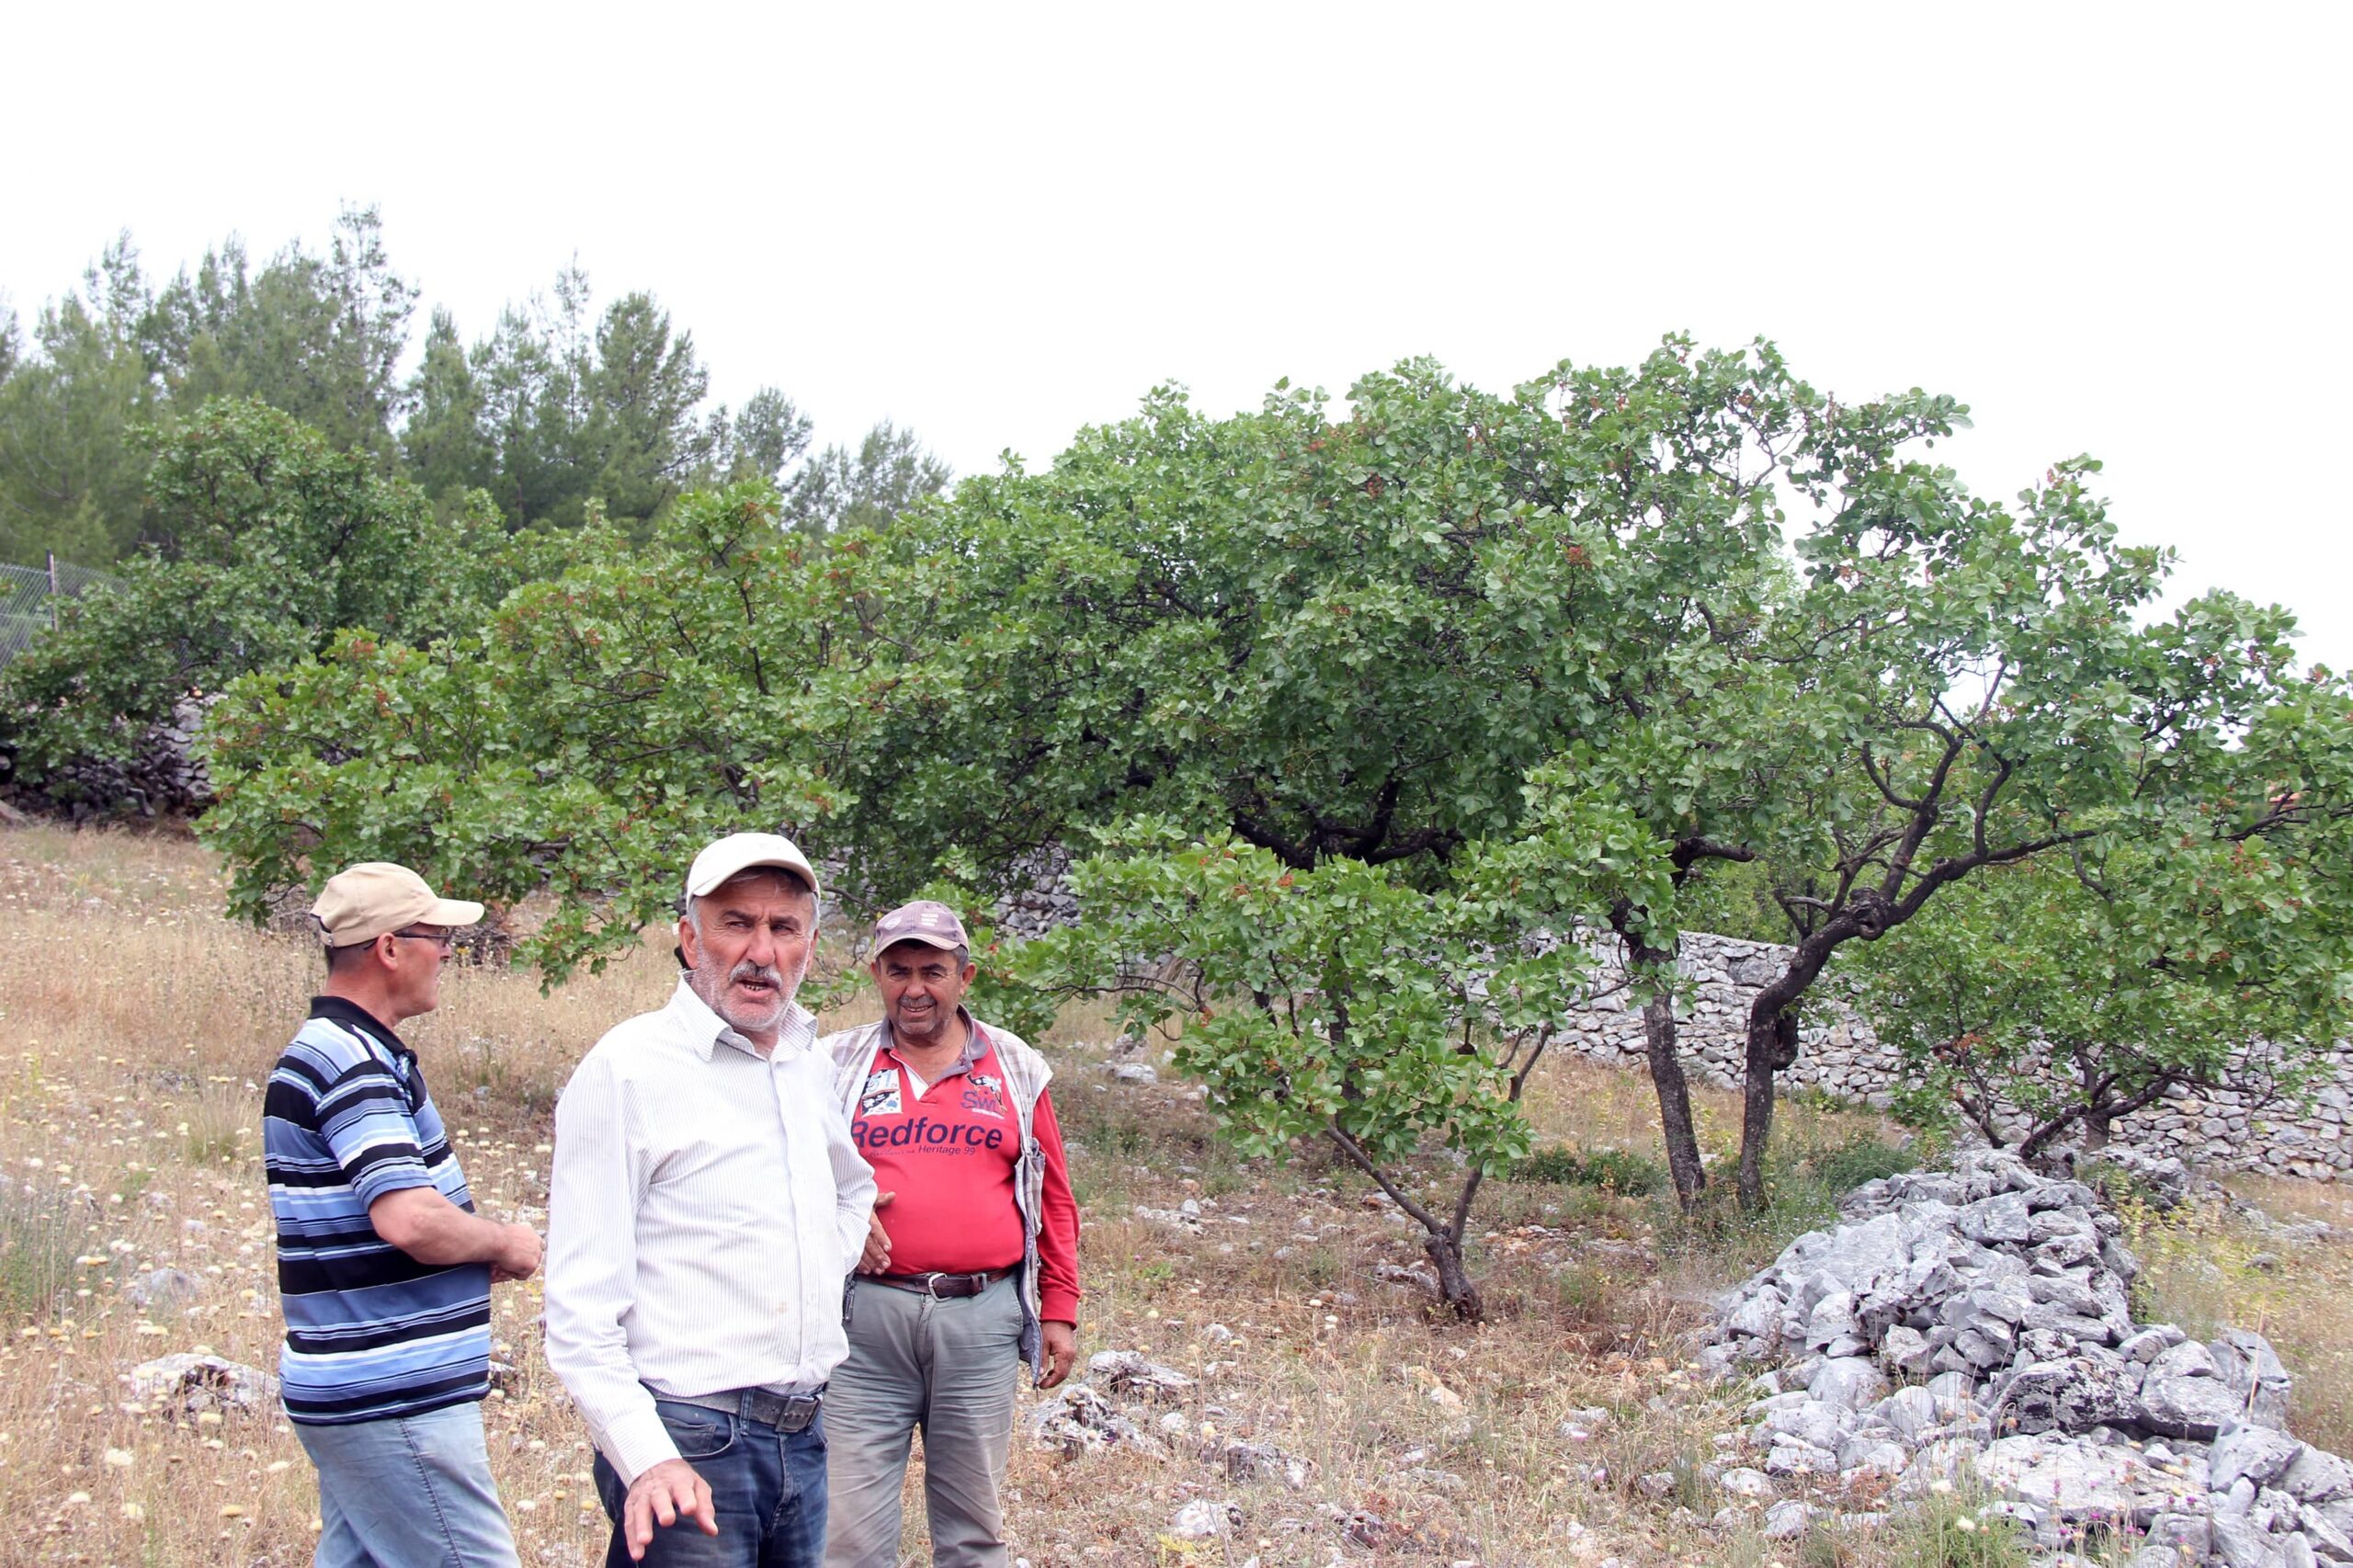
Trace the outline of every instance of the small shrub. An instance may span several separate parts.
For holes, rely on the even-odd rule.
[[[85,1221],[84,1214],[65,1195],[10,1185],[0,1192],[0,1310],[26,1317],[47,1316],[74,1281]]]
[[[1608,1270],[1590,1264],[1579,1263],[1562,1267],[1552,1278],[1553,1306],[1570,1324],[1583,1328],[1608,1323],[1614,1292],[1621,1282],[1613,1278]]]
[[[2030,1559],[2030,1540],[2014,1520],[1986,1511],[1984,1495],[1960,1490],[1944,1494],[1931,1493],[1916,1508],[1891,1516],[1888,1559],[1891,1568],[2025,1568]]]
[[[255,1096],[221,1084],[208,1084],[178,1128],[184,1157],[193,1165],[234,1164],[246,1151],[261,1115]]]
[[[1870,1562],[1870,1545],[1855,1532],[1831,1525],[1815,1525],[1801,1541],[1797,1554],[1800,1568],[1864,1568]]]
[[[1912,1148],[1893,1146],[1862,1136],[1844,1145],[1816,1155],[1809,1162],[1812,1175],[1835,1193],[1841,1195],[1868,1182],[1919,1168],[1918,1153]]]
[[[1587,1153],[1558,1145],[1536,1150],[1511,1171],[1512,1181],[1606,1188],[1626,1196],[1646,1196],[1666,1187],[1666,1172],[1657,1163],[1643,1155],[1608,1148]]]

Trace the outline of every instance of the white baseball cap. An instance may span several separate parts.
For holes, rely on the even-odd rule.
[[[813,895],[819,892],[818,878],[807,858],[792,841],[778,834],[739,833],[713,841],[696,857],[686,876],[685,892],[690,899],[707,896],[735,875],[756,868],[771,867],[790,872],[802,881]]]

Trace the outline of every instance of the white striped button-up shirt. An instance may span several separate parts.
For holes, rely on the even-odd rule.
[[[580,1409],[596,1443],[626,1483],[654,1464],[677,1456],[649,1393],[700,1395],[755,1387],[798,1393],[821,1386],[847,1351],[841,1323],[845,1278],[860,1256],[876,1187],[830,1092],[830,1062],[813,1052],[814,1017],[791,1005],[774,1051],[765,1060],[682,981],[667,1006],[618,1025],[583,1060],[558,1102],[545,1278],[547,1358]]]

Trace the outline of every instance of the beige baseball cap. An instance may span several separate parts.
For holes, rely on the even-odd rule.
[[[873,930],[873,949],[878,954],[901,941],[914,941],[944,950],[972,947],[966,929],[954,911],[942,903],[926,900],[906,903],[881,916]]]
[[[705,897],[735,875],[756,868],[775,867],[797,875],[814,895],[819,890],[818,879],[811,863],[792,841],[776,834],[739,833],[713,841],[696,857],[687,874],[685,891],[688,897]]]
[[[392,862],[370,862],[353,865],[327,880],[310,910],[329,948],[356,946],[419,923],[455,929],[480,923],[485,909],[480,903],[441,899],[415,871]]]

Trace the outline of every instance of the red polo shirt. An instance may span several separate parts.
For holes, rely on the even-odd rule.
[[[1018,1117],[985,1029],[966,1018],[972,1034],[965,1053],[939,1080],[922,1086],[886,1040],[870,1062],[851,1131],[856,1143],[873,1169],[879,1191],[896,1195],[878,1214],[892,1242],[892,1274],[976,1272],[1017,1267],[1024,1256],[1024,1230],[1014,1195],[1014,1168],[1021,1152]],[[1075,1323],[1077,1212],[1050,1094],[1041,1092],[1031,1122],[1046,1165],[1040,1237],[1041,1319]]]

